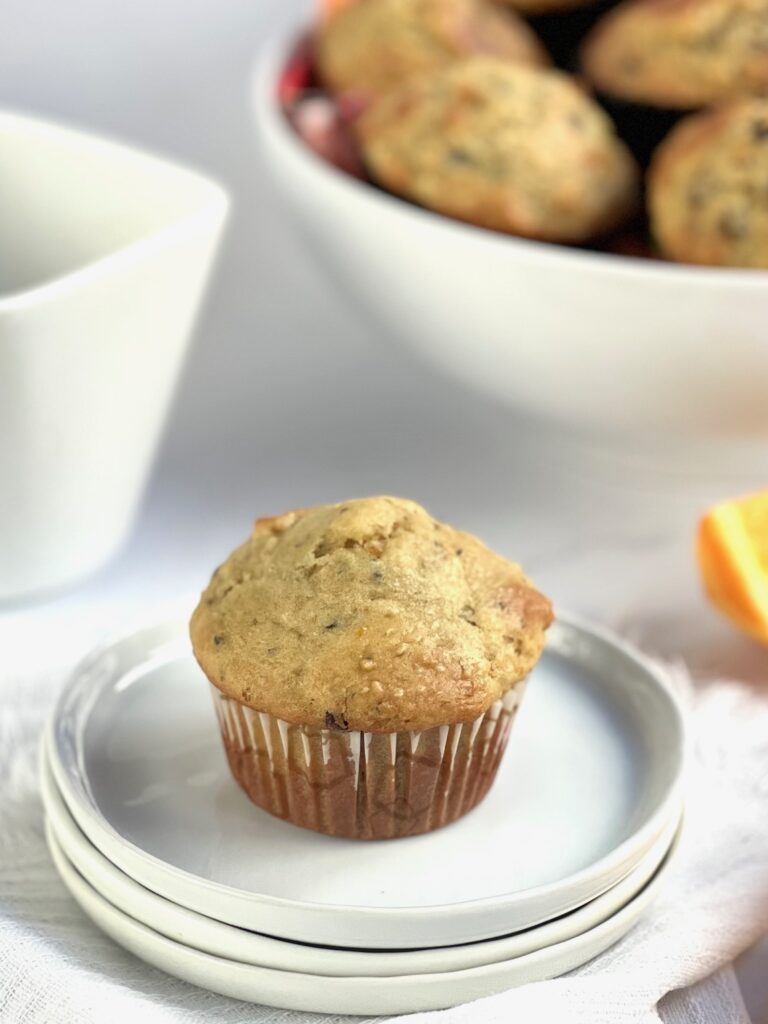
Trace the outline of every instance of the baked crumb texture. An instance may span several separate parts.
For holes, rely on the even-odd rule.
[[[717,109],[690,116],[681,121],[660,146],[651,165],[648,180],[648,200],[652,232],[663,253],[674,260],[702,265],[768,268],[768,98],[742,100]]]
[[[526,676],[540,655],[552,613],[549,601],[536,590],[518,566],[493,553],[472,536],[435,521],[423,508],[407,500],[381,497],[298,511],[258,521],[252,534],[216,571],[191,619],[191,636],[195,655],[210,681],[227,696],[290,723],[371,732],[397,732],[474,720],[516,682]]]
[[[551,62],[543,46],[528,25],[511,10],[503,10],[491,0],[366,0],[349,6],[321,25],[315,40],[317,68],[322,82],[334,93],[352,94],[363,100],[370,99],[402,85],[404,81],[424,73],[441,69],[458,59],[476,54],[490,54],[511,62],[543,67]]]
[[[582,62],[587,77],[601,92],[632,102],[678,109],[692,109],[740,96],[764,92],[768,89],[768,0],[625,0],[601,19],[584,44]]]
[[[528,68],[491,57],[474,57],[408,83],[372,103],[355,124],[368,171],[384,188],[447,216],[500,231],[545,241],[581,243],[605,233],[621,224],[639,206],[639,172],[630,153],[618,136],[608,115],[584,92],[575,79],[559,71]]]

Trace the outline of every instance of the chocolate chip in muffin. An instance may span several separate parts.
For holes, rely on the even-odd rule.
[[[347,731],[349,727],[348,723],[342,715],[337,716],[330,711],[325,711],[325,727],[331,729],[341,731]]]
[[[719,221],[720,231],[724,238],[735,240],[744,238],[749,229],[749,225],[748,216],[744,210],[729,210],[722,214]]]

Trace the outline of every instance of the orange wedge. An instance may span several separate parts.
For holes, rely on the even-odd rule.
[[[761,642],[768,644],[768,490],[756,494],[722,503],[711,509],[702,519],[699,528],[697,546],[697,555],[706,591],[713,603],[739,628]]]

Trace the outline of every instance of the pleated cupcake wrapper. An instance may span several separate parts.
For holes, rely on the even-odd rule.
[[[237,782],[254,802],[272,814],[304,827],[333,835],[360,838],[390,838],[426,832],[455,820],[480,803],[493,782],[526,683],[519,680],[477,720],[414,731],[375,733],[295,725],[250,708],[211,687],[229,765]]]

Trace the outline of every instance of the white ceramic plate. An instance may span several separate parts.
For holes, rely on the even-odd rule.
[[[573,912],[546,924],[509,936],[473,944],[416,951],[356,951],[307,945],[269,937],[218,922],[172,903],[142,887],[108,861],[86,838],[68,811],[56,787],[45,758],[41,764],[41,788],[49,828],[69,861],[92,887],[118,909],[161,934],[180,943],[222,958],[269,968],[332,976],[391,976],[453,971],[508,960],[574,937],[608,919],[643,889],[664,859],[679,827],[679,819],[673,819],[638,865],[626,878],[606,893]]]
[[[561,617],[533,677],[494,788],[481,806],[456,824],[426,835],[393,841],[363,843],[315,834],[276,819],[252,805],[231,779],[223,754],[205,680],[190,653],[184,623],[158,625],[105,645],[79,666],[56,708],[48,735],[50,763],[60,791],[79,826],[108,859],[144,886],[176,903],[229,924],[300,941],[355,948],[414,948],[460,944],[514,932],[567,913],[600,895],[632,870],[679,809],[683,739],[680,715],[664,685],[639,655],[616,639]]]
[[[627,905],[603,923],[578,936],[515,959],[460,971],[388,977],[326,977],[314,974],[280,971],[215,957],[166,938],[116,909],[89,885],[63,854],[51,830],[47,830],[48,842],[56,867],[69,891],[88,916],[112,939],[147,963],[188,982],[231,997],[287,1009],[341,1014],[384,1015],[441,1009],[530,982],[547,979],[572,970],[605,951],[630,930],[658,892],[674,849],[672,850],[648,885]]]

